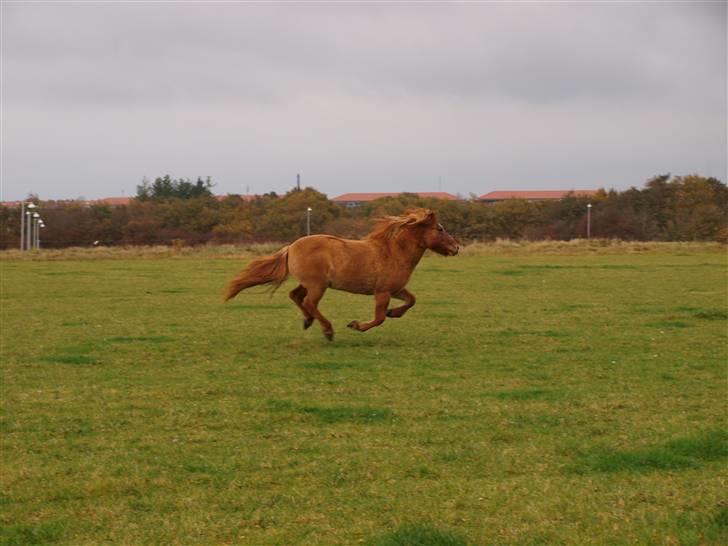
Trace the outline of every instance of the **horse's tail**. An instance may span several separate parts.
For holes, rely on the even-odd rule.
[[[287,246],[273,255],[259,258],[253,261],[237,276],[229,283],[225,295],[225,301],[234,297],[241,291],[249,287],[266,284],[271,284],[274,291],[285,281],[289,274],[288,265],[288,248]]]

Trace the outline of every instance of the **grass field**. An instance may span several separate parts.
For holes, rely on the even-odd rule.
[[[406,316],[365,333],[347,330],[345,323],[372,317],[373,299],[329,291],[320,306],[336,327],[336,341],[326,342],[317,326],[303,332],[298,312],[286,296],[290,281],[275,296],[245,293],[223,306],[222,287],[246,262],[226,255],[132,255],[52,254],[32,260],[8,252],[1,262],[2,470],[0,477],[0,545],[61,544],[77,545],[338,544],[398,545],[593,544],[724,544],[728,542],[728,435],[726,431],[728,289],[726,251],[716,247],[660,245],[644,249],[550,253],[541,248],[512,252],[472,251],[455,258],[425,257],[409,283],[419,302]]]

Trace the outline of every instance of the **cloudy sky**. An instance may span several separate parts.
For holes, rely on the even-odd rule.
[[[212,177],[216,193],[285,192],[295,184],[296,176],[332,197],[350,191],[447,191],[465,195],[503,189],[629,188],[659,173],[698,173],[726,180],[726,2],[341,3],[185,2],[2,2],[2,200],[20,199],[32,191],[45,199],[134,195],[141,180],[167,174],[177,178]]]

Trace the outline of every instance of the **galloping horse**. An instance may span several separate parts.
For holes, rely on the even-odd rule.
[[[328,235],[314,235],[301,238],[272,255],[256,259],[229,284],[225,297],[226,302],[245,289],[256,285],[271,284],[276,290],[291,274],[301,283],[288,294],[302,312],[304,329],[310,328],[314,320],[318,320],[327,339],[332,340],[334,335],[332,325],[319,311],[318,304],[327,288],[375,296],[375,318],[368,322],[351,321],[347,327],[363,332],[384,322],[385,317],[400,318],[415,304],[415,296],[404,287],[427,248],[443,255],[454,256],[459,252],[459,244],[438,222],[435,212],[425,209],[411,209],[399,216],[392,216],[381,219],[373,231],[364,240],[350,240]],[[387,310],[391,298],[402,300],[405,304]]]

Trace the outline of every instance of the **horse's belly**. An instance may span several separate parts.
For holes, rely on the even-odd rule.
[[[369,295],[374,293],[375,284],[374,279],[368,279],[365,277],[360,276],[359,278],[338,278],[338,276],[334,275],[330,282],[330,287],[335,289],[353,293]]]

